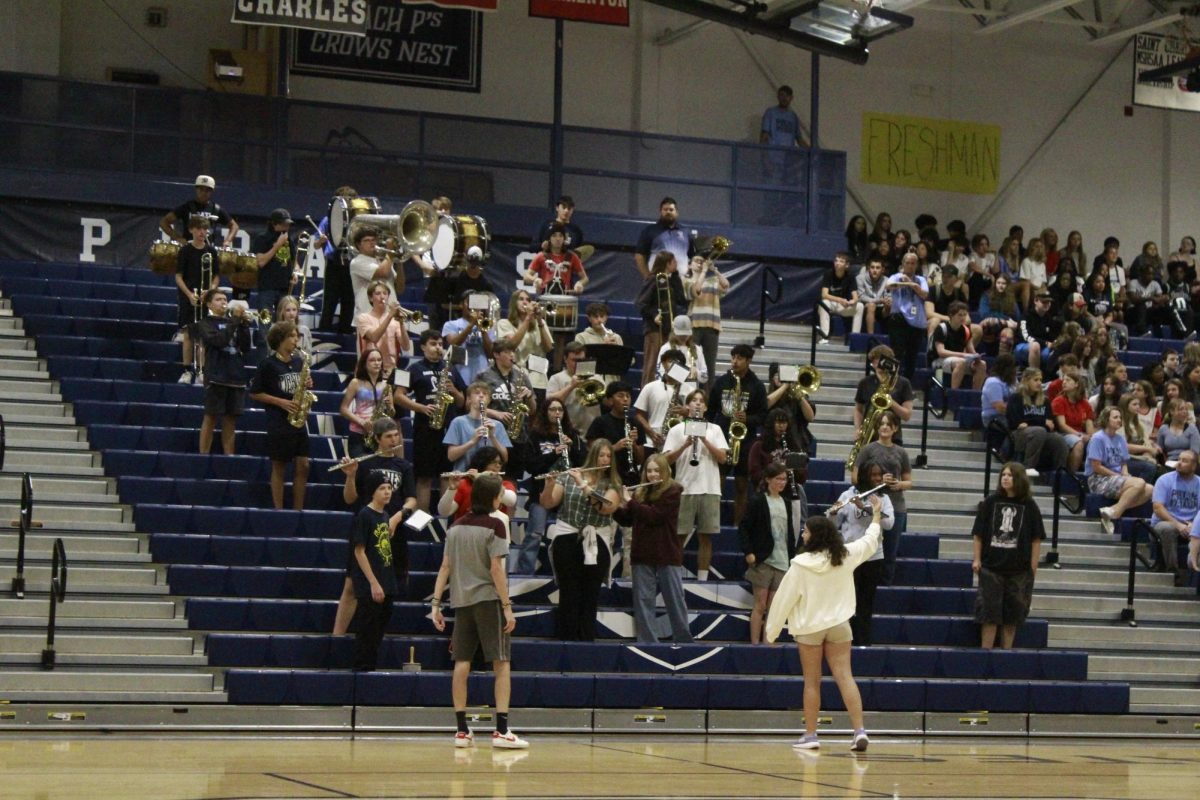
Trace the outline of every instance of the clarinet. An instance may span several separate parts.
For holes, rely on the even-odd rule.
[[[633,437],[633,431],[630,422],[630,413],[628,408],[625,413],[624,422],[624,436],[629,442],[629,446],[626,452],[628,468],[627,474],[636,474],[636,466],[633,447],[635,440]]]
[[[490,446],[489,430],[486,424],[486,414],[484,401],[480,400],[478,407],[480,415],[480,424],[484,427],[484,432],[481,438],[480,443],[481,448]]]
[[[787,469],[789,496],[794,499],[797,497],[796,484],[794,472],[790,469]],[[786,467],[787,457],[790,451],[789,450],[785,433],[780,437],[780,441],[782,453],[782,459]]]
[[[555,422],[555,431],[557,440],[560,446],[565,443],[569,444],[569,441],[564,443],[564,436],[562,432],[562,425],[561,420]],[[560,466],[555,469],[569,469],[570,463],[568,453],[562,453],[557,463]]]
[[[691,457],[689,462],[690,466],[695,467],[699,465],[699,441],[697,437],[692,443]],[[700,417],[693,417],[697,421]]]

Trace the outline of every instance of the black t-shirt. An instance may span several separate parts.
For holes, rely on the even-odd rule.
[[[458,303],[464,291],[468,291],[480,293],[488,292],[495,293],[495,287],[487,279],[481,271],[478,277],[472,278],[465,269],[452,280],[450,286],[449,299],[450,303]]]
[[[565,249],[575,249],[584,244],[584,236],[581,228],[573,222],[565,223]],[[549,242],[551,230],[557,220],[553,219],[544,223],[531,243],[531,252],[541,252],[543,242]]]
[[[966,302],[967,296],[963,294],[961,290],[957,290],[953,292],[946,292],[941,284],[930,288],[930,299],[933,303],[936,312],[945,316],[949,316],[949,308],[950,304],[956,301],[961,301]]]
[[[591,423],[585,436],[589,443],[596,439],[603,438],[614,444],[626,437],[624,418],[615,417],[610,413],[604,413]],[[629,486],[640,482],[640,466],[633,461],[633,448],[615,452],[616,465],[624,483]],[[629,424],[632,441],[644,445],[645,438],[644,431],[631,420]]]
[[[854,403],[863,407],[864,415],[869,411],[868,405],[871,398],[879,387],[879,380],[873,369],[870,374],[866,376],[859,382],[854,399]],[[897,376],[896,381],[890,395],[895,402],[901,405],[914,400],[914,393],[910,381],[902,376]],[[903,444],[902,430],[895,433],[893,441],[897,444]]]
[[[359,502],[364,508],[372,498],[365,496],[365,486],[367,478],[371,473],[381,473],[383,477],[393,488],[393,494],[384,511],[385,519],[401,510],[407,500],[416,496],[415,480],[412,466],[407,460],[396,457],[385,457],[370,460],[369,467],[360,468],[356,473],[355,484]],[[408,565],[407,528],[401,522],[397,527],[391,543],[395,572],[402,576],[407,574]]]
[[[741,380],[741,390],[744,394],[747,434],[744,446],[753,440],[767,413],[767,395],[766,388],[754,372],[748,370]],[[731,372],[727,372],[717,378],[709,393],[707,418],[728,434],[729,425],[732,419],[734,395],[736,381]]]
[[[209,220],[211,224],[219,224],[228,229],[232,224],[232,217],[216,203],[210,203],[203,205],[193,198],[172,210],[176,220],[175,226],[177,231],[182,231],[180,235],[186,237],[190,218],[194,216],[201,216]]]
[[[1011,430],[1016,430],[1019,425],[1024,423],[1032,427],[1044,427],[1047,420],[1053,418],[1048,402],[1043,396],[1043,402],[1039,405],[1031,404],[1024,400],[1021,394],[1015,392],[1009,399],[1006,409],[1006,417]]]
[[[397,582],[394,568],[393,543],[388,530],[389,515],[375,510],[368,505],[359,511],[354,521],[350,539],[352,554],[357,546],[363,546],[374,577],[384,590],[385,595],[395,596],[397,592]],[[370,583],[358,562],[358,558],[351,556],[350,576],[358,599],[369,601],[371,596]]]
[[[1031,499],[1021,502],[1010,499],[998,493],[993,493],[980,504],[974,523],[972,535],[982,540],[981,562],[984,567],[996,573],[1011,575],[1029,572],[1031,568],[1032,541],[1045,539],[1045,532],[1040,511],[1036,503]]]
[[[216,249],[210,245],[198,249],[189,242],[181,247],[178,253],[176,271],[178,275],[182,275],[186,286],[193,290],[199,288],[201,297],[210,286],[202,283],[202,258],[205,253],[211,254],[212,260],[210,266],[212,275],[219,273],[219,268]]]
[[[562,456],[554,450],[561,443],[559,438],[555,433],[539,434],[531,431],[528,440],[524,445],[525,451],[523,462],[530,476],[542,474],[563,468]],[[568,466],[579,467],[585,462],[587,448],[583,441],[577,436],[572,439],[567,455]],[[537,480],[530,477],[528,482],[529,498],[536,501],[544,486],[545,479]]]
[[[1061,332],[1062,326],[1062,320],[1050,312],[1044,315],[1040,315],[1033,310],[1022,322],[1020,326],[1026,340],[1036,340],[1043,343],[1049,343],[1055,341]]]
[[[637,300],[644,325],[644,333],[661,332],[664,327],[669,335],[673,320],[676,316],[688,314],[688,303],[679,271],[669,274],[668,282],[671,304],[671,317],[656,324],[655,319],[660,313],[657,277],[653,275],[646,279],[639,293]]]
[[[275,257],[264,266],[259,268],[258,279],[258,289],[288,291],[295,261],[297,235],[289,230],[289,241],[276,252]],[[279,236],[278,232],[266,231],[253,238],[251,252],[257,254],[263,254],[269,252]]]
[[[967,325],[961,325],[957,331],[948,322],[941,322],[935,329],[930,341],[929,356],[931,361],[942,357],[938,351],[937,344],[941,343],[947,351],[956,352],[966,352],[966,347],[969,340],[970,332]]]
[[[204,371],[205,385],[212,384],[242,388],[246,386],[245,373],[245,355],[252,349],[252,340],[249,325],[228,318],[209,315],[199,325],[199,337],[205,348],[205,366]]]
[[[435,403],[438,385],[442,370],[447,366],[444,360],[433,365],[424,358],[408,364],[407,370],[410,376],[410,386],[408,392],[411,399],[418,404],[431,405]],[[430,417],[420,413],[413,414],[414,428],[428,429]],[[450,375],[453,386],[465,394],[466,386],[457,370],[451,369]],[[447,411],[443,430],[448,428],[450,420],[461,413],[461,409],[452,402],[450,407]]]
[[[828,290],[829,294],[844,299],[848,301],[856,290],[856,282],[848,268],[841,277],[837,276],[836,272],[832,267],[824,276],[821,284],[822,288]]]
[[[289,362],[285,362],[272,353],[260,363],[254,375],[249,390],[249,394],[268,394],[281,399],[292,400],[298,387],[303,360],[297,355],[293,355]],[[275,405],[266,405],[267,421],[267,432],[292,430],[287,420],[287,412]]]

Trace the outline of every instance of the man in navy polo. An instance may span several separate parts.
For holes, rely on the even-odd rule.
[[[658,221],[644,228],[640,235],[635,251],[635,262],[643,280],[650,278],[649,260],[652,253],[668,251],[675,255],[676,263],[681,266],[689,263],[695,249],[689,232],[679,227],[676,199],[668,196],[660,200],[660,211]]]

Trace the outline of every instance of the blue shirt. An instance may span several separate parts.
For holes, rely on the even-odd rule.
[[[1176,471],[1171,471],[1159,477],[1154,486],[1152,501],[1163,505],[1171,516],[1178,521],[1186,523],[1194,520],[1200,510],[1200,477],[1194,475],[1188,479],[1182,479]]]
[[[635,251],[646,259],[648,267],[652,266],[652,254],[668,250],[674,255],[681,276],[686,270],[694,250],[689,233],[677,225],[668,228],[656,221],[642,230]]]
[[[477,327],[471,331],[464,343],[456,346],[464,348],[466,358],[464,364],[457,368],[465,384],[470,384],[477,375],[489,368],[489,361],[484,349],[481,330]],[[466,319],[459,318],[447,321],[443,326],[442,331],[443,337],[461,333],[466,329],[469,323]]]
[[[481,421],[468,415],[462,415],[452,420],[443,438],[443,444],[447,446],[457,446],[470,441]],[[453,471],[466,471],[470,460],[476,451],[485,445],[482,439],[474,445],[460,458],[453,463]],[[490,429],[496,441],[508,449],[512,449],[512,444],[503,425],[497,422]]]
[[[799,130],[799,118],[790,108],[782,108],[778,106],[774,106],[767,109],[763,114],[761,131],[768,136],[767,143],[774,146],[789,147],[794,147],[798,138]]]
[[[893,299],[891,314],[900,314],[910,326],[923,330],[927,327],[927,321],[923,299],[912,289],[907,286],[893,290],[889,290]],[[923,276],[915,275],[910,278],[902,273],[898,273],[887,278],[886,286],[892,286],[902,281],[907,281],[919,284],[924,291],[928,293],[928,283]]]
[[[1120,435],[1110,436],[1101,430],[1093,434],[1088,444],[1087,449],[1085,467],[1085,475],[1090,477],[1093,473],[1092,461],[1095,460],[1116,474],[1122,474],[1122,470],[1129,458],[1129,453],[1127,443],[1124,437]]]
[[[982,421],[985,426],[993,419],[999,417],[1005,417],[1006,412],[994,410],[993,403],[1002,402],[1007,403],[1013,391],[1013,387],[1005,383],[999,378],[995,376],[989,376],[982,388]]]

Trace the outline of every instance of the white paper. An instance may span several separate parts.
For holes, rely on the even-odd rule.
[[[535,355],[529,355],[527,359],[527,368],[530,373],[546,375],[549,367],[549,362],[547,358]]]
[[[489,309],[491,297],[485,293],[471,293],[468,297],[468,307],[472,310],[486,311]]]
[[[534,389],[544,390],[548,388],[548,379],[545,373],[539,372],[529,372],[529,378],[531,386]]]
[[[580,361],[576,367],[576,376],[583,377],[591,376],[596,374],[597,362],[593,360],[588,361]]]
[[[688,379],[690,372],[687,367],[675,363],[668,372],[667,377],[682,385]]]
[[[393,385],[398,387],[409,388],[411,384],[411,376],[406,370],[396,369],[393,373]]]
[[[799,375],[799,367],[795,365],[780,365],[779,372],[780,381],[784,383],[793,383],[797,382]]]
[[[415,510],[405,521],[405,525],[418,531],[424,529],[432,519],[432,516],[426,512],[421,510]]]

